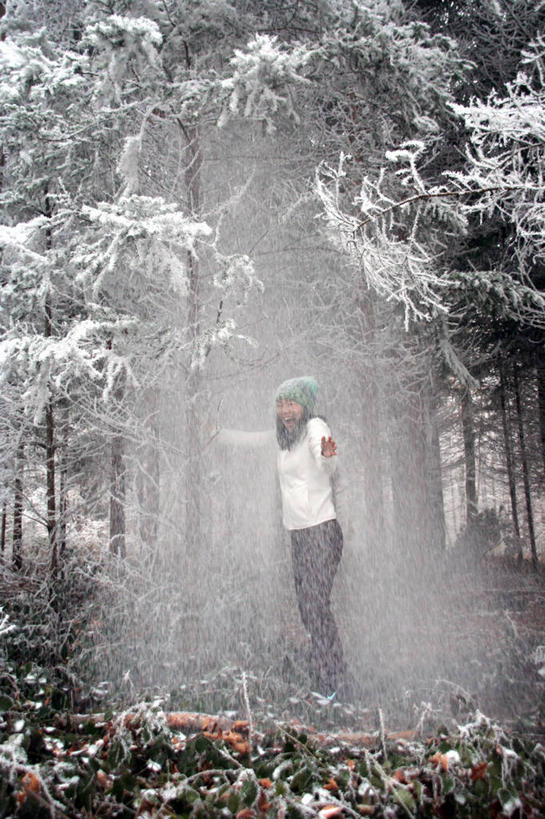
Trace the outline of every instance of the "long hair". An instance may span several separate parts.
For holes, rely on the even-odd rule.
[[[314,416],[307,407],[303,407],[303,414],[297,424],[292,431],[288,431],[277,414],[276,419],[276,436],[279,447],[284,450],[292,448],[301,438],[305,432],[307,423]]]

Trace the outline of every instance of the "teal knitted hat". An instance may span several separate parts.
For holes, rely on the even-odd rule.
[[[315,379],[311,376],[303,376],[284,381],[279,387],[276,393],[275,400],[291,400],[312,411],[315,405],[318,389],[318,385]]]

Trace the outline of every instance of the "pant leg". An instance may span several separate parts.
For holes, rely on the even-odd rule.
[[[343,543],[342,531],[337,521],[333,520],[314,527],[292,532],[292,562],[297,599],[302,621],[311,637],[312,645],[311,669],[318,685],[325,689],[335,690],[345,670],[342,646],[336,623],[331,610],[330,598],[334,579],[342,553]]]

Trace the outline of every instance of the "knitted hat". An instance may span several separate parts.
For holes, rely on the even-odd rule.
[[[276,393],[275,400],[279,401],[283,399],[293,401],[297,403],[311,411],[313,410],[316,400],[318,385],[315,379],[311,376],[304,376],[284,381],[279,387]]]

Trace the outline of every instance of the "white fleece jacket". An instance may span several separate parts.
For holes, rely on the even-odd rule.
[[[282,501],[283,523],[287,530],[307,528],[336,518],[331,479],[337,467],[337,455],[327,458],[321,455],[321,440],[323,436],[330,437],[331,432],[326,422],[320,418],[311,418],[307,424],[307,429],[295,446],[288,450],[278,450],[277,459],[277,467]],[[245,432],[237,430],[222,429],[218,432],[217,439],[221,444],[229,444],[244,448],[273,446],[276,436],[274,431]]]
[[[312,418],[308,421],[306,432],[292,449],[278,451],[277,463],[282,502],[284,526],[289,530],[308,528],[336,518],[331,479],[337,465],[337,456],[325,457],[321,455],[321,440],[324,435],[327,439],[331,434],[330,429],[325,421],[320,418]]]

